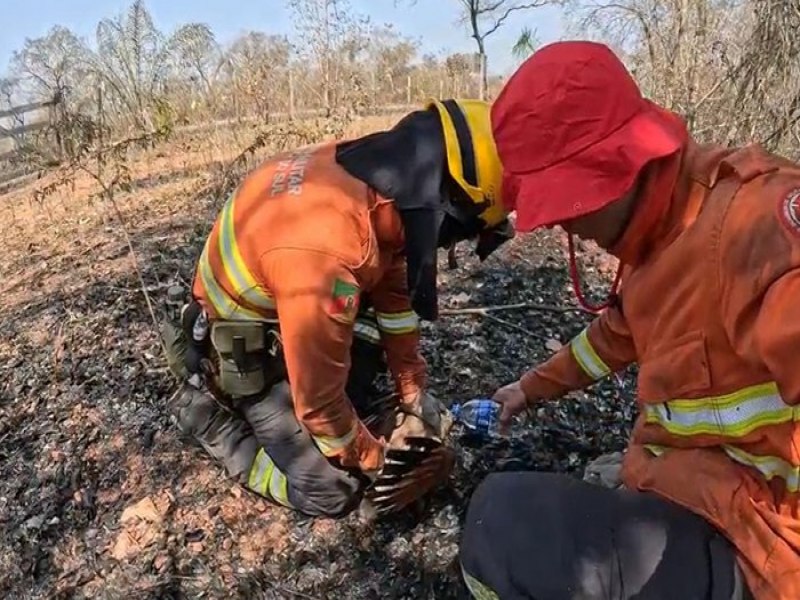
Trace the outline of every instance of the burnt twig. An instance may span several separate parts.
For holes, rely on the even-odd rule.
[[[488,313],[484,313],[486,314],[480,315],[488,319],[510,328],[514,329],[526,335],[532,337],[545,341],[548,339],[547,337],[529,330],[523,327],[516,324],[497,317]]]
[[[443,309],[439,311],[439,315],[446,316],[474,314],[483,315],[492,312],[519,310],[531,310],[545,312],[563,313],[572,312],[587,312],[583,308],[531,303],[517,303],[519,304],[497,305],[477,307],[470,307],[458,309]]]

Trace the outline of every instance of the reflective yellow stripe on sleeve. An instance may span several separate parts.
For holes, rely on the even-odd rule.
[[[659,425],[672,434],[682,436],[689,436],[703,434],[737,438],[742,437],[765,425],[775,425],[800,420],[800,408],[787,405],[780,396],[776,383],[771,382],[748,387],[725,395],[692,399],[679,399],[657,404],[645,404],[644,409],[647,423]]]
[[[571,353],[583,371],[594,380],[598,380],[603,378],[610,374],[610,369],[597,353],[589,341],[588,336],[588,328],[586,328],[570,342]]]
[[[312,438],[322,454],[328,457],[334,456],[351,443],[355,439],[359,425],[355,424],[349,432],[342,436],[332,436],[311,434]]]
[[[286,477],[276,466],[274,462],[261,447],[258,452],[249,474],[248,485],[250,489],[263,496],[272,499],[276,502],[286,507],[293,508],[288,499],[288,481]]]
[[[376,316],[379,329],[386,334],[395,335],[407,334],[416,331],[419,327],[419,321],[418,317],[414,311],[404,311],[391,313],[377,312]]]

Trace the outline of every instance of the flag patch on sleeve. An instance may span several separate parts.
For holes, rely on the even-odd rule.
[[[359,287],[355,284],[337,278],[334,282],[331,299],[329,305],[329,312],[332,317],[344,323],[353,323],[357,314],[359,303]]]

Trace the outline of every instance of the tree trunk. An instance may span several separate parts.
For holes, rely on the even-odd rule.
[[[294,81],[293,70],[290,66],[288,76],[289,89],[288,110],[289,119],[294,121],[295,115],[295,100]]]
[[[480,82],[479,96],[480,100],[486,100],[488,93],[488,83],[487,60],[486,53],[482,51],[479,55]]]

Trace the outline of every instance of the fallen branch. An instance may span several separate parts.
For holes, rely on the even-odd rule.
[[[550,338],[541,334],[536,333],[514,323],[505,320],[488,313],[474,313],[505,326],[516,330],[528,336],[536,338],[545,341],[546,341]]]
[[[107,289],[122,293],[138,293],[142,291],[142,288],[124,287],[112,285],[109,284],[105,286]],[[174,284],[167,282],[169,283],[162,283],[154,285],[147,286],[146,291],[151,293],[156,292],[167,289]]]
[[[459,309],[443,309],[439,311],[439,315],[443,316],[464,315],[473,314],[482,315],[486,315],[491,312],[518,310],[532,310],[544,312],[566,313],[567,312],[583,312],[589,314],[586,310],[579,307],[571,307],[541,304],[531,303],[517,303],[519,304],[485,306],[481,307],[471,307]]]

